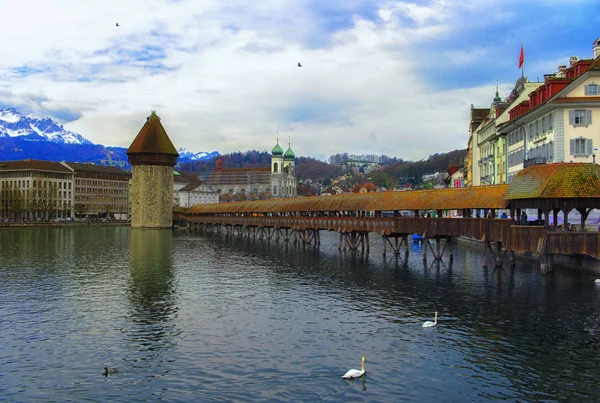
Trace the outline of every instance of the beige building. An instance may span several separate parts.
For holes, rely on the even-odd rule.
[[[476,164],[479,157],[479,150],[476,146],[478,142],[474,138],[476,129],[481,125],[488,116],[490,112],[489,108],[475,108],[474,105],[471,105],[469,131],[469,136],[466,160],[467,174],[465,181],[465,186],[471,186],[473,183],[473,160]]]
[[[118,167],[99,165],[88,163],[82,163],[66,162],[65,164],[74,170],[74,198],[73,211],[78,217],[87,216],[113,218],[120,220],[124,220],[128,219],[129,211],[129,187],[130,173]]]
[[[74,200],[74,170],[64,163],[48,161],[25,159],[26,160],[0,162],[0,219],[14,221],[20,221],[45,220],[71,217]]]
[[[529,99],[517,105],[509,111],[510,119],[502,128],[501,132],[506,135],[509,147],[508,172],[509,183],[517,172],[530,165],[558,162],[596,162],[596,148],[600,143],[600,38],[593,42],[593,58],[580,60],[576,57],[570,57],[569,65],[560,65],[556,73],[546,75],[544,84],[530,94]]]

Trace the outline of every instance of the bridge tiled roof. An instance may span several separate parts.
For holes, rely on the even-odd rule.
[[[348,211],[383,211],[406,210],[445,210],[474,208],[485,209],[495,209],[506,208],[508,203],[503,197],[509,185],[494,185],[477,187],[424,190],[354,194],[347,194],[298,198],[276,199],[227,203],[198,205],[191,208],[189,213],[234,213],[238,212],[255,213],[284,212]]]
[[[507,200],[530,199],[538,198],[545,199],[590,198],[600,197],[600,166],[592,163],[555,163],[535,165],[521,171],[517,174],[508,188],[504,196]]]

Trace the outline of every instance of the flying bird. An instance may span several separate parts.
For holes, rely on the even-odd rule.
[[[116,25],[118,27],[121,25],[117,22]]]
[[[302,67],[302,65],[299,61],[298,63],[298,67]]]

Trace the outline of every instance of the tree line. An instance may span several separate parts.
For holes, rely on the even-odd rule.
[[[55,182],[37,182],[33,181],[34,189],[20,189],[15,186],[11,186],[4,182],[0,188],[0,217],[10,218],[12,220],[19,220],[26,219],[29,212],[36,217],[46,219],[51,218],[59,211],[65,207],[60,205],[60,201],[58,197],[58,190]],[[47,184],[42,187],[42,183]]]

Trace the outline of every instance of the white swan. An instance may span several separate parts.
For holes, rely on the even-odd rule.
[[[362,368],[360,371],[356,369],[352,369],[346,372],[342,377],[347,379],[354,378],[358,378],[364,375],[366,371],[365,370],[365,357],[362,357]]]
[[[597,285],[600,285],[600,279],[596,279],[595,282]]]
[[[438,312],[436,310],[435,315],[435,317],[434,322],[428,321],[424,322],[422,326],[425,327],[433,327],[437,325],[437,316]]]

